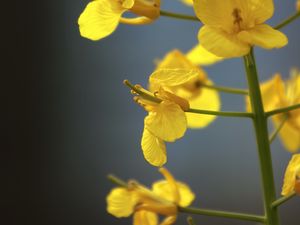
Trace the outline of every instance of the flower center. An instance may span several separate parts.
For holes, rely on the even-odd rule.
[[[234,18],[233,23],[234,27],[238,30],[236,31],[240,31],[241,30],[241,26],[243,21],[243,18],[241,16],[241,10],[238,8],[234,8],[232,12],[233,20]]]

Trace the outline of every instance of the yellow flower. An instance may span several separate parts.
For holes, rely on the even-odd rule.
[[[270,80],[265,82],[261,84],[261,92],[265,111],[270,111],[279,108],[285,107],[296,104],[300,104],[300,73],[295,69],[292,73],[290,80],[284,82],[281,78],[279,74],[274,75]],[[280,114],[272,117],[272,120],[275,126],[278,127],[287,115],[287,119],[279,133],[280,138],[285,148],[291,152],[296,152],[300,147],[300,109],[296,109],[285,114]],[[251,109],[249,102],[249,99],[247,99],[247,110],[250,111]]]
[[[188,52],[187,52],[186,56],[189,61],[195,65],[199,65],[204,66],[211,65],[215,63],[223,60],[223,58],[221,57],[219,57],[208,51],[200,44],[198,44]]]
[[[193,6],[193,0],[181,0],[181,2],[183,2],[185,4],[189,6]]]
[[[159,72],[154,72],[149,79],[150,90],[155,91],[162,88],[176,95],[189,101],[190,108],[213,110],[218,111],[220,108],[220,101],[218,92],[211,89],[201,87],[202,84],[213,84],[213,82],[207,78],[206,73],[200,68],[196,66],[184,55],[180,51],[175,49],[167,54],[159,64],[157,70],[160,71],[166,71],[165,73]],[[201,128],[205,127],[215,119],[216,116],[195,114],[186,112],[187,122],[189,128]],[[181,73],[177,72],[181,70]]]
[[[195,195],[186,184],[175,180],[168,170],[164,168],[160,168],[159,170],[165,178],[165,180],[158,181],[153,184],[151,189],[149,189],[135,181],[128,181],[128,187],[119,187],[112,190],[107,197],[107,211],[111,214],[119,218],[124,217],[128,217],[133,214],[133,225],[158,225],[159,217],[157,216],[162,215],[166,217],[160,224],[163,225],[172,225],[176,220],[178,211],[177,206],[185,207],[189,206],[194,199]]]
[[[120,22],[123,23],[136,25],[141,24],[146,24],[152,22],[159,17],[160,13],[160,0],[94,0],[88,4],[83,12],[80,16],[78,20],[79,27],[81,36],[85,37],[92,40],[98,40],[103,38],[109,35],[114,32]],[[128,11],[140,16],[135,18],[123,18],[122,14]]]
[[[183,136],[187,128],[187,119],[184,111],[189,110],[189,103],[184,99],[170,92],[160,88],[154,92],[151,92],[144,89],[139,85],[135,85],[134,89],[138,92],[133,92],[135,95],[134,100],[143,107],[148,113],[144,120],[144,129],[141,142],[141,145],[145,159],[151,164],[155,166],[161,166],[166,163],[167,159],[165,141],[169,142],[173,142]],[[157,70],[152,74],[159,74],[170,73],[167,70]],[[187,71],[172,71],[174,76],[181,75]]]
[[[280,48],[284,46],[288,43],[287,37],[279,31],[264,23],[267,20],[272,17],[274,10],[273,0],[194,0],[194,9],[197,16],[202,22],[204,25],[199,32],[198,37],[203,47],[217,56],[229,58],[232,57],[239,57],[248,54],[252,46],[256,45],[260,47],[268,49],[275,48]]]
[[[290,161],[286,170],[284,178],[284,181],[281,194],[284,196],[291,194],[294,190],[297,194],[300,194],[300,154],[295,154]]]
[[[299,12],[300,10],[300,0],[297,0],[296,4],[296,8]]]

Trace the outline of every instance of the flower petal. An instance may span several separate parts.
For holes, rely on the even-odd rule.
[[[202,109],[208,110],[219,111],[221,107],[221,103],[219,95],[219,93],[213,89],[203,88],[202,87],[201,92],[198,96],[193,99],[192,98],[189,102],[191,108]],[[187,119],[187,123],[189,128],[202,128],[208,126],[211,122],[215,120],[216,116],[208,115],[204,115],[186,112]],[[207,84],[213,84],[213,82],[209,80],[207,80]]]
[[[145,128],[149,130],[152,134],[161,139],[165,141],[172,142],[179,138],[183,136],[187,128],[187,124],[186,117],[184,112],[179,105],[169,101],[163,101],[157,105],[148,115],[145,119],[144,124],[145,122]]]
[[[289,151],[293,153],[297,152],[299,150],[300,146],[300,132],[291,122],[287,121],[283,126],[280,131],[279,134],[279,136],[285,148]],[[274,123],[277,128],[281,122],[282,117],[278,116],[273,116],[275,117],[272,117]]]
[[[232,12],[235,7],[235,3],[231,0],[227,1],[213,0],[194,0],[194,10],[198,18],[206,25],[212,26],[216,28],[222,28],[228,31],[232,29],[233,25],[233,21]]]
[[[155,71],[150,75],[149,82],[151,84],[157,85],[158,84],[163,87],[164,86],[168,86],[170,87],[179,85],[185,83],[198,77],[199,75],[199,71],[197,68],[191,69],[179,68],[181,69],[162,68]]]
[[[181,0],[181,2],[183,2],[185,4],[189,6],[193,6],[193,0]]]
[[[295,154],[290,161],[286,169],[281,195],[285,196],[293,192],[294,190],[295,183],[296,177],[296,171],[300,166],[300,154]]]
[[[165,164],[167,160],[166,149],[165,143],[160,139],[156,137],[150,132],[146,129],[144,129],[142,138],[141,143],[142,148],[143,152],[145,158],[151,165],[160,167],[161,166]]]
[[[104,0],[96,0],[89,3],[83,12],[80,16],[78,20],[79,27],[81,36],[85,37],[92,40],[98,40],[103,38],[109,35],[114,32],[118,25],[120,17],[121,17],[122,13],[126,11],[118,1]]]
[[[210,65],[222,60],[224,59],[221,57],[219,57],[208,51],[200,44],[199,44],[192,48],[186,55],[187,59],[195,65]]]
[[[281,32],[272,28],[271,26],[265,24],[261,24],[256,26],[252,29],[245,31],[243,31],[238,34],[238,38],[242,41],[247,43],[251,45],[256,45],[267,49],[276,48],[280,48],[288,44],[288,40],[286,36]]]
[[[220,57],[228,58],[233,57],[238,57],[243,56],[249,53],[250,49],[250,46],[244,42],[240,41],[237,37],[236,35],[228,34],[225,32],[221,30],[215,29],[209,26],[205,25],[200,29],[198,36],[199,40],[204,48],[216,55]]]
[[[133,221],[133,225],[157,225],[158,223],[158,218],[157,214],[148,211],[142,210],[135,212],[134,215]]]
[[[160,197],[172,202],[174,202],[174,196],[170,183],[165,180],[155,182],[152,186],[152,189],[154,193],[160,196]],[[181,207],[185,207],[189,206],[194,199],[195,197],[194,193],[191,190],[187,184],[180,182],[177,181],[176,184],[179,191],[179,193],[180,199],[178,203]]]
[[[283,93],[284,84],[279,74],[275,74],[271,79],[260,84],[260,88],[264,107],[265,112],[273,110],[279,106],[280,98],[280,97],[279,93]],[[250,98],[246,96],[246,108],[249,113],[251,110]]]
[[[111,214],[119,218],[122,217],[126,217],[130,216],[133,212],[136,205],[138,201],[137,197],[133,191],[130,191],[125,188],[114,188],[109,194],[106,199],[107,203],[107,211]]]

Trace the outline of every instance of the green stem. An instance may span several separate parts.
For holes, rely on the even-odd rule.
[[[107,176],[107,179],[111,181],[113,183],[117,185],[122,187],[126,187],[128,186],[126,182],[111,174]]]
[[[291,16],[286,19],[282,22],[274,27],[274,29],[280,29],[289,24],[296,19],[300,17],[300,11],[297,12]]]
[[[188,216],[187,219],[187,223],[190,225],[196,225],[196,224],[192,217],[190,216]]]
[[[166,11],[162,10],[160,10],[160,15],[163,16],[175,18],[177,19],[188,20],[200,22],[200,20],[195,16],[188,15],[176,13]]]
[[[231,112],[215,111],[206,110],[196,109],[191,108],[186,111],[186,112],[200,114],[213,115],[227,117],[237,117],[252,118],[253,114],[252,113],[240,112]]]
[[[250,221],[259,222],[265,222],[265,218],[262,216],[254,215],[250,214],[238,213],[223,211],[213,210],[197,208],[187,208],[179,207],[179,211],[184,213],[188,213],[201,215],[217,217],[229,218],[233,219]]]
[[[297,195],[295,194],[297,193],[293,192],[292,193],[286,196],[284,196],[278,199],[272,203],[272,207],[275,208],[289,200],[295,196]]]
[[[274,141],[277,135],[280,131],[287,120],[288,117],[286,115],[280,123],[278,127],[277,125],[277,127],[270,136],[269,140],[270,144]]]
[[[274,182],[274,178],[272,164],[272,160],[271,156],[267,125],[267,118],[264,111],[257,72],[255,60],[252,48],[250,53],[244,57],[244,61],[247,77],[248,82],[250,99],[253,112],[254,113],[253,122],[255,130],[260,166],[263,190],[264,207],[266,218],[265,225],[280,225],[278,213],[277,209],[271,206],[272,202],[276,200],[276,194]]]
[[[278,109],[267,112],[266,115],[267,117],[271,117],[270,116],[282,113],[284,113],[294,110],[300,109],[300,103],[295,105],[294,105]]]
[[[218,91],[228,93],[235,94],[248,95],[248,91],[241,89],[232,88],[221,86],[212,85],[206,84],[202,84],[202,86],[209,89],[213,89]]]

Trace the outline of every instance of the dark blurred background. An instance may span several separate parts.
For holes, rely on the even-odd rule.
[[[76,20],[88,2],[81,0],[65,0],[63,1],[21,1],[11,11],[16,13],[17,23],[15,27],[6,26],[12,17],[7,17],[3,22],[3,32],[16,27],[16,35],[11,38],[12,45],[2,44],[7,62],[14,63],[10,70],[12,75],[4,74],[4,80],[2,89],[5,107],[2,125],[4,147],[2,151],[2,173],[1,210],[5,215],[0,218],[1,224],[56,225],[77,225],[132,224],[131,219],[117,219],[107,214],[105,197],[113,186],[106,178],[106,174],[113,173],[124,179],[134,178],[147,185],[161,177],[157,170],[144,161],[140,148],[140,141],[145,112],[133,102],[127,88],[121,82],[126,78],[135,83],[146,84],[148,76],[154,69],[153,59],[161,58],[170,50],[177,48],[185,52],[197,43],[197,34],[200,24],[190,21],[174,20],[162,17],[152,25],[135,27],[121,24],[115,33],[97,43],[80,37]],[[203,130],[188,131],[185,137],[168,146],[168,162],[166,166],[177,178],[189,184],[197,196],[193,206],[262,214],[263,210],[257,152],[251,122],[245,119],[219,118],[207,128]],[[300,67],[300,47],[299,43],[300,29],[300,20],[282,30],[289,36],[289,45],[283,49],[270,51],[256,49],[257,62],[261,80],[266,80],[277,71],[287,78],[291,67]],[[230,59],[205,69],[216,84],[242,88],[247,87],[241,59]],[[282,146],[278,139],[272,146],[274,169],[278,194],[280,193],[284,171],[291,156]],[[299,225],[300,198],[295,198],[280,208],[282,225]],[[295,0],[282,1],[275,0],[276,14],[268,23],[274,25],[294,12]],[[244,110],[244,98],[222,93],[222,110]],[[201,216],[193,216],[198,224],[246,225],[253,223]],[[164,0],[162,6],[164,10],[193,14],[193,10],[174,0]],[[186,224],[185,219],[186,215],[182,215],[176,224]]]

